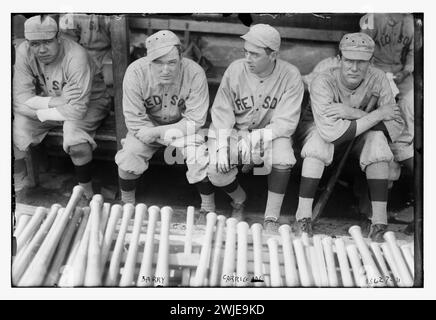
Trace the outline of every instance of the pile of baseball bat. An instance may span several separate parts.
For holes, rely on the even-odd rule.
[[[250,226],[245,222],[212,213],[207,213],[206,226],[194,226],[194,207],[188,207],[183,228],[172,228],[173,209],[167,206],[161,208],[142,204],[111,205],[105,202],[101,195],[95,195],[87,207],[81,208],[77,205],[83,195],[83,189],[76,185],[65,209],[55,203],[50,208],[38,207],[32,215],[21,215],[15,228],[16,253],[12,261],[12,281],[14,286],[32,287],[36,286],[85,287],[107,286],[112,287],[181,286],[192,287],[217,286],[328,287],[413,287],[414,261],[412,244],[398,245],[393,232],[386,232],[383,244],[371,242],[363,238],[360,227],[352,226],[349,230],[351,237],[332,237],[320,235],[295,237],[288,224],[280,226],[278,235],[264,233],[261,223],[255,223]]]

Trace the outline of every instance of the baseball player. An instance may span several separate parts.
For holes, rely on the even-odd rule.
[[[86,49],[87,49],[90,55],[94,60],[98,68],[102,69],[103,62],[111,58],[110,18],[110,16],[91,14],[70,14],[61,15],[59,22],[59,28],[62,35],[71,39],[81,44]]]
[[[247,34],[240,37],[244,39],[245,59],[235,60],[225,72],[211,110],[212,123],[209,132],[208,144],[210,161],[208,176],[213,185],[220,187],[232,198],[233,216],[242,220],[246,195],[236,179],[238,161],[246,164],[263,162],[264,170],[263,174],[268,174],[268,197],[264,219],[264,228],[270,232],[276,232],[279,225],[278,220],[291,169],[296,161],[293,151],[291,138],[297,126],[299,120],[304,88],[300,73],[296,67],[278,58],[281,39],[278,31],[269,25],[263,24],[252,25]]]
[[[203,136],[197,134],[205,122],[209,105],[209,100],[207,80],[203,69],[197,64],[191,60],[181,56],[181,44],[179,38],[172,32],[165,29],[149,36],[146,40],[147,56],[134,61],[126,70],[123,83],[123,110],[128,132],[124,140],[122,149],[117,153],[115,158],[118,168],[122,203],[135,203],[135,196],[136,184],[142,173],[148,169],[149,161],[155,152],[166,144],[174,136],[174,143],[183,154],[188,168],[187,177],[189,183],[194,184],[198,187],[202,201],[201,210],[209,212],[215,210],[215,205],[213,197],[213,187],[207,178],[207,151]]]
[[[397,99],[405,121],[405,129],[397,141],[390,145],[396,161],[399,162],[411,185],[413,185],[413,155],[414,149],[413,145],[414,133],[414,81],[413,77],[414,65],[414,22],[412,14],[392,13],[371,13],[362,17],[360,21],[361,32],[365,33],[372,37],[375,43],[375,47],[373,64],[385,72],[392,77],[399,91]]]
[[[26,172],[25,159],[29,146],[39,144],[51,128],[58,126],[63,126],[63,148],[70,156],[75,167],[76,174],[79,184],[84,187],[86,198],[90,199],[93,194],[91,180],[91,170],[92,152],[97,146],[93,138],[96,130],[108,112],[109,98],[101,74],[96,72],[95,66],[85,49],[71,40],[58,38],[58,27],[54,19],[48,16],[33,16],[26,21],[24,27],[26,41],[21,44],[17,49],[13,83],[13,105],[14,109],[13,132],[13,139],[15,159],[15,186],[17,191],[25,186]]]
[[[301,153],[303,160],[302,173],[295,227],[298,235],[302,232],[312,233],[312,208],[314,196],[325,166],[332,164],[334,154],[339,157],[343,151],[352,139],[356,137],[355,143],[350,156],[358,157],[361,169],[365,172],[368,183],[373,215],[370,236],[375,241],[381,241],[387,226],[387,212],[386,207],[388,186],[389,164],[393,159],[393,154],[387,142],[397,140],[403,129],[404,125],[399,108],[396,104],[388,81],[384,72],[369,65],[374,51],[374,41],[367,35],[363,33],[345,34],[339,45],[341,55],[339,67],[330,69],[318,75],[311,83],[310,87],[311,113],[306,114],[298,133],[303,141],[303,147]],[[363,111],[373,95],[378,96],[377,107],[374,111],[367,112]]]

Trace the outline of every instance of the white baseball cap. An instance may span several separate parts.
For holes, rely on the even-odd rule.
[[[147,57],[152,61],[170,52],[175,45],[181,45],[180,40],[174,33],[168,30],[161,30],[149,36],[146,40]]]
[[[58,31],[58,27],[55,20],[49,16],[44,17],[39,15],[38,16],[34,16],[26,20],[24,24],[24,35],[27,40],[44,40],[53,39],[56,35]]]
[[[373,55],[375,44],[372,38],[368,35],[364,33],[352,33],[344,35],[340,42],[339,47],[343,56],[348,59],[355,60],[360,60],[369,61]]]
[[[260,47],[269,48],[274,51],[278,51],[280,47],[281,39],[279,32],[271,26],[267,24],[255,24],[257,25],[252,25],[247,33],[240,37],[251,43]]]

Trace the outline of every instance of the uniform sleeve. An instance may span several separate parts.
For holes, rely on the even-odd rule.
[[[148,127],[153,127],[155,126],[147,115],[146,110],[141,92],[140,83],[140,78],[132,67],[129,67],[126,71],[123,81],[123,111],[125,122],[127,127],[130,132],[135,133],[139,130],[145,126]]]
[[[277,105],[270,122],[265,128],[272,130],[272,139],[275,139],[279,137],[290,137],[295,131],[299,121],[301,111],[301,107],[304,91],[304,86],[299,72],[295,72],[290,80],[289,79],[290,84],[287,89],[283,94],[278,104]]]
[[[31,69],[29,65],[25,47],[25,42],[18,48],[16,55],[16,59],[14,67],[13,86],[13,99],[14,111],[25,115],[37,117],[35,111],[28,107],[25,102],[34,97],[41,95],[42,89],[38,87],[38,83],[34,77]]]
[[[200,71],[196,72],[192,81],[192,88],[189,94],[189,98],[185,102],[186,109],[182,115],[186,120],[194,123],[196,130],[200,129],[205,123],[207,116],[208,109],[209,105],[209,100],[208,83],[205,74],[203,70],[198,70]]]
[[[328,80],[325,75],[321,74],[312,81],[310,89],[310,94],[311,106],[316,126],[321,137],[328,142],[333,142],[342,136],[350,126],[351,122],[350,120],[342,119],[334,119],[331,117],[324,116],[324,108],[334,102],[334,95],[332,85]]]
[[[393,105],[396,103],[390,88],[389,82],[387,78],[384,73],[380,75],[381,77],[381,83],[379,97],[378,101],[377,106],[389,105]],[[401,134],[404,128],[404,123],[403,119],[395,120],[383,121],[389,135],[389,137],[392,142],[396,141]]]
[[[360,27],[360,31],[367,34],[368,35],[372,38],[375,39],[375,38],[377,34],[377,28],[375,28],[376,19],[376,15],[373,13],[368,13],[361,18],[359,23]]]
[[[72,88],[76,88],[80,89],[81,93],[77,98],[71,100],[65,105],[56,108],[67,120],[80,120],[85,117],[88,107],[92,87],[92,83],[94,76],[94,71],[93,67],[85,50],[78,52],[71,55],[71,59],[67,62],[66,69],[66,77],[67,77],[65,86],[69,86]]]
[[[211,109],[212,129],[216,131],[219,130],[221,135],[229,136],[236,122],[233,105],[234,103],[231,90],[230,81],[230,73],[229,69],[225,72],[215,98],[213,105]]]
[[[413,23],[412,21],[411,28],[412,29],[410,33],[411,37],[409,45],[407,49],[406,50],[406,56],[403,70],[413,73],[414,69],[414,34]]]

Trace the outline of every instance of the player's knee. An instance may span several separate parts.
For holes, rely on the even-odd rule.
[[[88,143],[79,143],[81,144],[74,145],[69,147],[68,152],[68,153],[72,159],[79,160],[91,160],[92,158],[92,149],[90,144]]]
[[[216,165],[208,165],[207,175],[210,181],[214,186],[219,187],[225,186],[231,183],[235,178],[236,174],[233,174],[232,171],[227,173],[222,173],[217,170]]]
[[[301,156],[303,159],[308,158],[314,158],[319,160],[323,162],[325,166],[330,165],[333,159],[334,149],[334,145],[325,141],[320,137],[318,136],[314,136],[306,142],[303,147],[301,152]]]
[[[391,162],[393,159],[393,154],[388,144],[387,138],[382,131],[370,131],[366,133],[365,142],[360,155],[360,165],[362,170],[365,171],[366,167],[370,164],[381,162]]]
[[[128,151],[129,150],[122,149],[116,154],[115,159],[115,163],[117,164],[119,173],[126,173],[124,179],[129,179],[129,175],[135,176],[139,176],[148,169],[148,161],[146,161],[136,154]],[[123,178],[122,176],[119,177]]]

